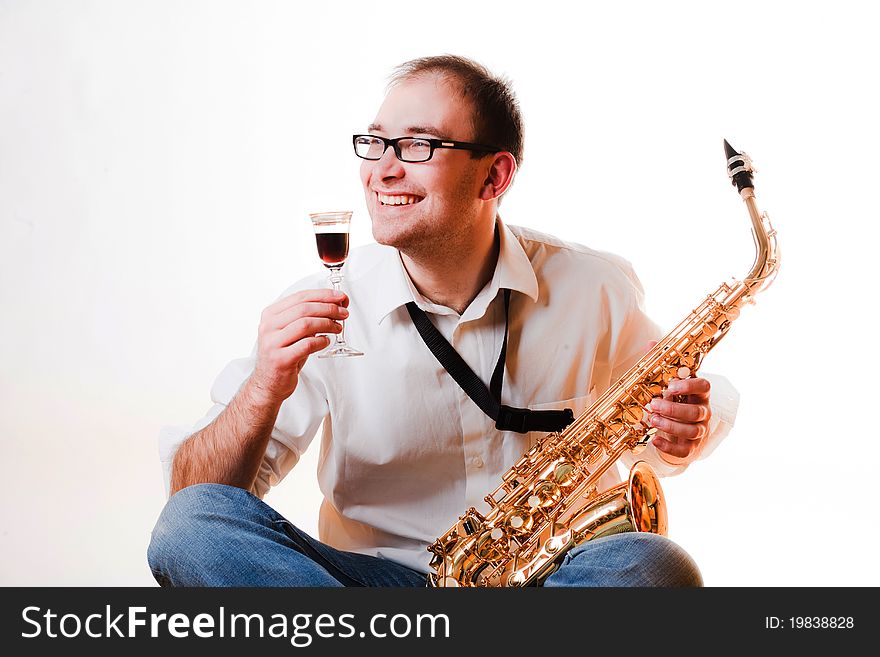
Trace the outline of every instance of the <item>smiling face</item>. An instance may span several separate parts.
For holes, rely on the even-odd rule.
[[[467,246],[468,237],[477,225],[489,221],[494,222],[495,205],[480,199],[480,190],[486,180],[491,158],[473,159],[468,151],[436,149],[430,161],[417,163],[402,162],[397,159],[392,148],[388,148],[379,161],[362,160],[360,172],[374,237],[378,243],[393,246],[410,255],[446,252],[452,246],[459,249]],[[387,138],[418,136],[475,142],[470,104],[457,93],[453,83],[435,74],[428,74],[395,84],[386,97],[369,132]]]

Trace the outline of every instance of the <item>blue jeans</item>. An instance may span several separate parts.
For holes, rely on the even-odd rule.
[[[183,489],[170,498],[157,521],[148,550],[148,561],[155,579],[162,586],[204,587],[240,586],[245,587],[335,587],[350,586],[421,587],[426,585],[426,575],[387,559],[341,551],[321,543],[298,529],[268,505],[243,489],[217,484],[200,484]],[[698,569],[687,553],[665,537],[652,534],[629,532],[591,541],[569,550],[558,570],[545,580],[545,587],[643,586],[702,586],[702,580]]]

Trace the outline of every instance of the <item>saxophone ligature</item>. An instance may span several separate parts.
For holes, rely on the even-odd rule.
[[[541,584],[557,567],[563,556],[573,547],[593,539],[629,530],[667,534],[667,515],[664,497],[657,475],[646,461],[635,461],[625,482],[604,491],[597,490],[600,478],[626,453],[640,453],[657,430],[648,426],[645,405],[662,393],[672,379],[694,377],[705,355],[725,336],[743,307],[774,280],[779,263],[775,234],[767,215],[758,211],[751,174],[756,171],[748,155],[736,151],[724,140],[728,175],[748,208],[757,253],[754,264],[743,280],[723,283],[567,428],[541,437],[502,477],[502,484],[485,498],[490,510],[484,515],[472,507],[427,549],[433,554],[427,585],[437,587],[517,587]]]

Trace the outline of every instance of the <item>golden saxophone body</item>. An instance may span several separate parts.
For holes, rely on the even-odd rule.
[[[630,470],[627,481],[607,490],[598,491],[598,481],[624,453],[641,451],[657,430],[648,426],[645,405],[663,392],[672,379],[694,376],[706,354],[724,337],[743,306],[772,282],[780,263],[774,231],[766,214],[759,213],[750,176],[755,170],[748,155],[736,152],[725,140],[728,174],[748,207],[757,253],[754,265],[743,280],[722,284],[567,428],[544,436],[503,475],[501,485],[484,498],[491,509],[485,516],[470,507],[448,531],[427,548],[433,555],[428,585],[438,587],[504,587],[538,585],[556,569],[563,556],[577,544],[623,531],[667,532],[667,510],[658,478],[648,463],[638,460]]]

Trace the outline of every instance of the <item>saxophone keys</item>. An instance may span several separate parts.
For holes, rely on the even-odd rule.
[[[561,498],[561,491],[559,486],[553,482],[545,479],[537,482],[533,490],[533,494],[527,499],[528,506],[534,509],[542,507],[546,508],[554,506]]]
[[[672,381],[678,379],[678,368],[674,366],[667,366],[663,373],[663,383],[664,391]]]
[[[643,405],[651,400],[652,396],[648,388],[643,385],[638,385],[630,392],[630,399],[638,406]]]
[[[553,474],[553,478],[556,484],[563,487],[566,487],[572,484],[575,480],[576,476],[575,467],[573,463],[567,461],[563,461],[556,466]]]
[[[582,498],[585,500],[590,500],[595,499],[598,495],[598,490],[596,486],[592,486],[587,490],[583,493]]]
[[[533,524],[533,519],[529,508],[518,506],[511,509],[506,515],[504,519],[504,526],[511,537],[531,531]]]
[[[489,531],[483,532],[476,540],[473,547],[476,555],[479,559],[490,561],[494,561],[500,559],[503,555],[504,547],[499,544],[500,540],[504,537],[504,532],[500,527],[496,527]]]
[[[635,401],[636,402],[631,402],[619,404],[622,423],[629,424],[637,423],[641,420],[642,406],[639,402]]]
[[[649,435],[647,431],[642,433],[638,434],[638,439],[634,442],[630,448],[630,452],[634,455],[638,455],[645,449],[649,442],[653,434]],[[652,430],[656,433],[656,428]]]
[[[478,532],[482,527],[482,523],[477,519],[472,516],[467,516],[460,520],[456,528],[458,535],[463,537],[472,535]]]
[[[555,536],[548,539],[543,546],[546,553],[549,554],[553,554],[564,548],[568,541],[568,535],[563,535],[561,536]]]

